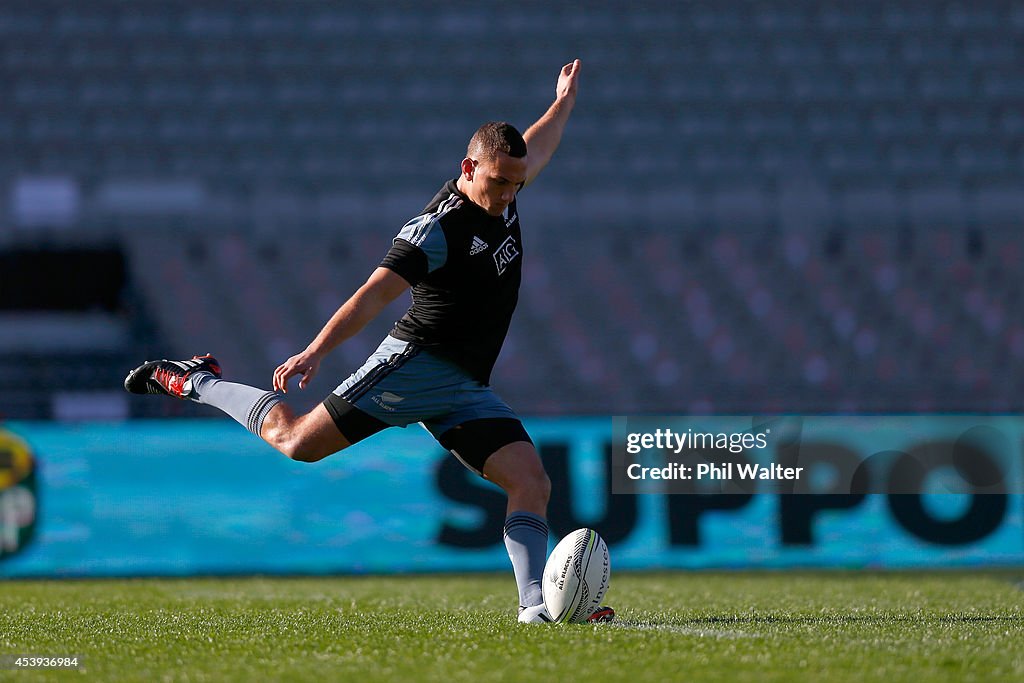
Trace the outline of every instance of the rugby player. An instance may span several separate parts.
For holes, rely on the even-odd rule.
[[[164,394],[217,407],[291,459],[315,463],[388,427],[420,423],[467,468],[504,489],[508,500],[504,536],[519,591],[519,621],[526,623],[551,621],[543,605],[541,578],[547,555],[548,527],[545,516],[551,487],[540,457],[517,415],[490,386],[491,372],[507,333],[518,299],[523,259],[523,245],[516,200],[520,190],[534,181],[557,149],[577,96],[580,61],[563,66],[557,79],[555,101],[523,135],[507,122],[486,122],[472,135],[457,178],[447,181],[421,213],[402,227],[382,261],[365,282],[336,312],[307,347],[275,368],[271,391],[223,380],[219,362],[211,354],[180,361],[148,361],[129,373],[124,386],[131,393]],[[303,390],[314,378],[325,355],[358,332],[387,305],[411,287],[412,305],[366,362],[308,414],[296,414],[283,399],[292,377]],[[612,608],[602,607],[590,620],[607,621],[615,617]]]

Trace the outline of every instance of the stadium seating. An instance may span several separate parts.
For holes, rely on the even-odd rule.
[[[708,230],[702,234],[639,229],[630,234],[615,230],[593,231],[587,240],[568,242],[551,225],[532,236],[520,307],[494,381],[509,400],[533,413],[815,411],[1004,410],[1016,405],[1014,385],[996,383],[990,368],[1005,367],[1010,377],[1024,355],[1024,329],[1013,320],[1020,301],[1020,285],[1009,285],[1024,242],[1014,229],[991,229],[982,234],[958,229],[935,230],[801,232]],[[189,245],[163,251],[151,300],[169,307],[156,317],[184,323],[168,326],[167,346],[175,349],[214,350],[236,378],[264,384],[274,366],[303,346],[387,247],[387,234],[345,244],[332,237],[309,238],[302,245],[255,242],[237,233],[205,239],[203,256],[191,253]],[[364,357],[404,307],[399,300],[364,334],[343,347],[325,369],[320,392]],[[137,240],[136,261],[146,263],[147,240]]]
[[[520,308],[494,380],[505,396],[526,413],[1005,410],[1022,407],[1012,379],[1024,352],[1017,267],[1024,202],[1023,11],[1019,3],[766,1],[587,3],[586,13],[561,4],[298,3],[255,1],[133,3],[46,1],[0,4],[0,76],[8,94],[0,104],[0,191],[24,179],[57,178],[79,193],[60,226],[40,225],[1,200],[0,246],[115,238],[128,256],[136,313],[148,315],[132,349],[96,349],[87,358],[106,371],[75,381],[98,391],[138,355],[214,351],[237,379],[265,384],[274,366],[299,349],[375,265],[399,227],[451,176],[470,131],[483,120],[500,117],[527,127],[550,101],[556,68],[576,55],[584,61],[582,96],[555,162],[521,200],[529,258]],[[66,373],[56,371],[37,387],[26,381],[15,358],[0,357],[1,414],[45,418]],[[401,311],[398,303],[364,335],[342,347],[323,372],[338,378],[362,359]],[[131,414],[210,414],[192,406],[171,408],[132,399]],[[467,48],[466,36],[490,36],[495,49]],[[76,363],[39,354],[39,365],[63,369]]]

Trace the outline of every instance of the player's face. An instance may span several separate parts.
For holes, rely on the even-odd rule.
[[[485,210],[489,215],[496,216],[501,215],[514,198],[516,193],[522,186],[526,179],[527,161],[525,157],[521,158],[512,157],[504,153],[498,153],[497,158],[477,160],[467,159],[463,161],[463,175],[466,180],[466,193],[472,201]]]

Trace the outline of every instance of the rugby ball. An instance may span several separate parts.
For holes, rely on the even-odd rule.
[[[583,623],[597,610],[609,584],[610,568],[609,552],[605,542],[595,530],[583,528],[569,533],[558,543],[547,560],[543,576],[542,589],[544,603],[553,621],[557,623]]]

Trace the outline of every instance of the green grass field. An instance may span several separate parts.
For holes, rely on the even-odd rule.
[[[0,671],[0,680],[211,681],[519,681],[583,680],[614,681],[718,680],[723,681],[1024,681],[1024,572],[952,573],[682,573],[614,575],[607,601],[619,610],[618,624],[567,626],[521,626],[513,622],[514,585],[509,575],[455,576],[58,581],[0,581],[0,654],[82,655],[85,671]]]

